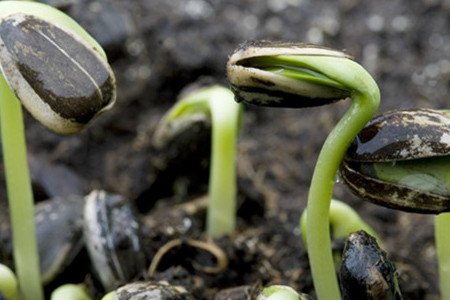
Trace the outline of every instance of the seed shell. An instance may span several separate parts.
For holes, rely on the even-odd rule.
[[[57,25],[34,16],[21,13],[14,13],[2,19],[0,25],[0,68],[6,80],[17,97],[32,115],[45,126],[58,133],[67,134],[77,132],[96,115],[112,106],[115,101],[115,80],[113,72],[106,61],[87,43],[72,32]]]
[[[381,115],[371,120],[361,131],[348,149],[345,159],[347,160],[365,162],[386,162],[419,159],[441,156],[445,156],[450,154],[450,115],[434,110],[421,109],[419,110],[412,110],[392,111]]]

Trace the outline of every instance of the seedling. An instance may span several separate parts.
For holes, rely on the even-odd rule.
[[[233,93],[227,89],[219,86],[211,86],[191,93],[181,99],[167,112],[155,133],[155,143],[165,140],[167,135],[181,125],[191,124],[185,120],[200,114],[208,116],[211,121],[212,133],[210,171],[208,193],[209,197],[206,229],[208,236],[215,238],[221,237],[232,233],[235,227],[236,217],[236,172],[235,161],[236,141],[240,123],[241,107],[233,101]]]
[[[264,288],[263,290],[257,298],[257,300],[306,300],[311,299],[308,295],[302,294],[297,293],[294,289],[288,286],[282,285],[275,285]]]
[[[66,299],[75,300],[91,300],[91,299],[88,295],[84,286],[75,284],[65,284],[61,286],[60,286],[53,291],[51,295],[50,300],[68,300]]]
[[[18,284],[17,279],[13,271],[6,266],[2,264],[0,264],[0,299],[15,299],[18,292]]]
[[[338,200],[332,199],[330,204],[329,219],[332,239],[346,239],[352,233],[361,230],[366,232],[376,239],[381,246],[381,240],[376,233],[368,224],[364,222],[355,210],[347,204]],[[302,214],[300,221],[300,225],[303,241],[303,242],[307,247],[307,209],[305,209]],[[336,269],[341,265],[342,259],[342,253],[339,251],[335,251],[333,256]]]
[[[328,104],[347,97],[353,98],[349,109],[329,135],[322,148],[313,175],[308,198],[307,236],[308,240],[308,252],[314,284],[318,298],[334,300],[341,298],[332,258],[329,228],[329,208],[337,170],[347,148],[352,140],[378,109],[380,94],[376,83],[366,70],[342,52],[315,46],[299,44],[260,42],[250,42],[238,49],[230,58],[227,65],[228,78],[238,101],[250,102],[259,105],[289,107],[298,108]]]
[[[332,199],[330,205],[329,216],[329,220],[331,228],[332,233],[332,237],[337,238],[347,238],[350,233],[358,231],[363,230],[372,236],[380,243],[381,239],[377,235],[373,228],[363,221],[356,211],[352,207],[347,204],[343,202],[338,200]],[[307,245],[307,232],[306,227],[307,213],[307,209],[305,209],[302,214],[300,222],[300,225],[304,244]]]
[[[450,222],[450,176],[449,170],[450,156],[450,115],[440,111],[421,109],[423,110],[400,110],[386,113],[371,120],[359,134],[352,144],[340,169],[342,181],[358,196],[373,203],[396,209],[420,213],[430,213],[437,214],[435,222],[435,235],[439,268],[441,299],[450,299],[450,239],[448,233]]]
[[[0,7],[0,113],[2,143],[13,238],[15,267],[18,276],[20,289],[26,299],[44,299],[40,281],[39,266],[33,214],[33,198],[26,154],[26,149],[22,117],[21,102],[33,116],[45,126],[59,133],[75,133],[97,114],[111,107],[115,99],[115,79],[101,46],[80,27],[77,23],[61,12],[45,4],[17,1],[1,1]]]

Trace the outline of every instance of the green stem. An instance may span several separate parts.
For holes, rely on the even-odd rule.
[[[365,231],[376,239],[378,244],[381,246],[381,240],[378,236],[373,228],[363,221],[356,211],[349,205],[343,202],[338,200],[332,199],[330,205],[329,213],[330,225],[331,230],[333,238],[346,238],[350,233],[355,232],[359,230],[363,230]],[[305,209],[302,214],[300,222],[301,231],[304,244],[307,245],[307,236],[306,227],[307,209]]]
[[[435,239],[437,254],[439,275],[440,293],[441,300],[450,300],[450,238],[448,232],[448,228],[450,228],[450,213],[441,213],[435,217]],[[450,114],[450,110],[441,110],[445,113]]]
[[[450,300],[450,239],[448,231],[450,227],[450,213],[441,213],[435,217],[435,237],[437,252],[439,274],[440,292],[440,296],[442,300]]]
[[[363,221],[356,211],[350,206],[342,201],[332,200],[330,210],[330,225],[332,229],[333,236],[337,238],[344,238],[348,237],[350,233],[358,231],[363,230],[376,239],[378,244],[381,246],[381,239],[377,235],[375,231],[369,225]]]
[[[234,94],[228,89],[218,86],[211,86],[213,87],[203,88],[198,91],[193,92],[180,100],[166,115],[160,127],[163,128],[176,119],[184,115],[200,113],[208,114],[211,120],[212,134],[211,148],[210,171],[208,190],[208,204],[206,226],[207,236],[214,238],[218,238],[232,233],[235,227],[236,219],[236,196],[237,192],[236,183],[236,164],[235,160],[236,154],[236,143],[240,122],[241,112],[242,106],[238,104],[234,101]]]
[[[228,76],[239,100],[271,106],[304,107],[327,104],[344,97],[353,97],[350,108],[327,139],[319,156],[313,176],[308,199],[307,230],[307,241],[312,275],[318,299],[340,300],[340,293],[333,265],[329,228],[329,213],[331,197],[337,170],[351,141],[370,119],[379,107],[380,93],[376,83],[364,68],[342,53],[312,46],[298,45],[281,45],[263,42],[261,43],[249,43],[239,49],[231,56],[227,65]],[[292,100],[298,94],[298,102]]]
[[[212,140],[210,173],[208,194],[209,198],[207,214],[207,235],[215,238],[230,234],[234,231],[236,219],[236,164],[235,160],[236,154],[236,145],[239,123],[239,117],[240,105],[235,103],[233,93],[226,89],[220,89],[213,91],[217,94],[211,96]]]
[[[7,299],[16,299],[16,295],[18,294],[18,284],[16,276],[10,268],[0,263],[0,295],[4,295]]]
[[[295,290],[288,286],[280,285],[275,285],[264,288],[259,298],[263,298],[269,300],[299,300],[304,299],[300,297],[300,296]]]
[[[327,71],[327,76],[338,81],[348,87],[352,92],[352,105],[326,139],[318,158],[311,183],[308,199],[307,229],[308,247],[308,252],[313,279],[318,299],[325,300],[336,300],[341,298],[333,262],[329,228],[329,210],[336,173],[347,149],[353,139],[375,113],[378,108],[380,95],[377,85],[369,74],[359,65],[348,60],[346,64],[334,59],[322,58],[316,65]]]
[[[84,286],[83,285],[73,284],[64,284],[55,289],[52,293],[50,297],[50,300],[69,300],[67,299],[74,300],[91,300],[91,299],[88,295]]]
[[[331,248],[329,225],[329,208],[337,170],[344,155],[351,141],[357,133],[361,130],[366,122],[365,118],[361,119],[360,111],[362,107],[358,101],[353,101],[349,110],[328,136],[323,146],[318,159],[312,179],[308,199],[307,231],[308,243],[308,253],[316,292],[319,299],[328,299],[332,300],[341,299],[334,267]],[[361,122],[363,126],[356,128],[347,125]]]
[[[16,271],[21,292],[27,300],[38,300],[43,299],[43,292],[40,280],[40,276],[37,244],[34,225],[34,204],[26,154],[26,147],[21,105],[7,84],[4,78],[0,74],[0,115],[3,155],[5,167],[6,179],[12,231],[13,239],[13,251]]]

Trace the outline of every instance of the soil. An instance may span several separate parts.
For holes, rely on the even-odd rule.
[[[83,25],[105,48],[117,78],[118,98],[113,109],[101,115],[78,135],[62,136],[49,132],[25,112],[26,133],[36,201],[71,194],[85,195],[95,188],[121,195],[137,208],[140,218],[151,216],[157,221],[176,205],[182,205],[206,193],[208,178],[209,134],[205,134],[196,152],[171,153],[174,162],[163,169],[159,163],[162,154],[152,146],[152,136],[160,119],[184,88],[199,81],[226,85],[225,66],[228,57],[237,46],[247,40],[260,39],[314,43],[347,51],[370,72],[380,86],[382,97],[379,113],[398,108],[447,108],[450,85],[450,4],[449,0],[391,1],[347,0],[341,1],[275,0],[258,1],[240,0],[140,0],[130,1],[108,0],[56,0],[47,2],[60,7]],[[166,233],[164,219],[146,234],[147,260],[163,245],[173,239],[183,238],[182,246],[172,249],[161,262],[153,279],[163,279],[185,286],[198,299],[221,299],[220,290],[246,285],[235,293],[243,296],[267,284],[288,284],[297,290],[314,296],[307,258],[298,224],[299,218],[305,206],[311,177],[320,148],[327,135],[348,107],[350,101],[341,101],[332,105],[302,110],[246,106],[238,144],[237,164],[239,193],[238,225],[234,235],[215,241],[228,255],[229,266],[218,274],[208,274],[194,267],[194,262],[214,266],[214,256],[189,246],[188,239],[204,240],[204,213],[201,209],[189,217],[194,225],[187,231]],[[350,204],[377,232],[383,241],[384,248],[396,266],[404,299],[438,299],[437,269],[432,216],[400,212],[373,205],[355,197],[341,184],[337,182],[333,196]],[[1,226],[7,218],[6,190],[2,184],[0,190]],[[96,287],[93,276],[84,274],[81,279]],[[77,260],[90,264],[83,252]],[[343,245],[336,240],[337,249]],[[241,296],[231,299],[247,299]]]

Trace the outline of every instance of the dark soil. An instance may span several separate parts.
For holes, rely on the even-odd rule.
[[[118,95],[116,106],[102,115],[78,135],[60,136],[50,132],[25,113],[27,141],[37,200],[72,194],[85,195],[95,188],[121,194],[138,208],[140,215],[161,215],[161,209],[188,202],[207,191],[209,143],[207,134],[198,153],[180,153],[172,167],[162,168],[157,164],[160,154],[152,147],[152,136],[158,122],[183,88],[202,79],[226,85],[225,66],[228,56],[243,41],[255,39],[309,42],[347,51],[371,73],[381,88],[382,100],[379,112],[400,108],[447,108],[450,89],[450,2],[446,0],[394,1],[346,0],[342,1],[274,0],[259,1],[239,0],[155,0],[151,1],[87,0],[49,1],[60,6],[77,20],[103,44],[117,77]],[[214,264],[214,259],[206,253],[199,259],[199,251],[183,244],[182,250],[172,249],[162,261],[154,277],[185,285],[198,299],[211,299],[222,289],[246,285],[246,292],[264,285],[279,283],[290,285],[299,291],[314,295],[307,258],[298,227],[298,220],[305,206],[312,172],[321,146],[327,135],[348,107],[348,101],[341,101],[332,105],[304,110],[245,107],[244,122],[239,136],[237,164],[239,189],[239,213],[237,230],[232,237],[215,242],[229,255],[229,268],[215,275],[208,275],[194,268],[191,261],[203,264]],[[342,184],[336,184],[334,196],[352,205],[379,234],[383,241],[385,250],[396,265],[405,299],[438,299],[436,252],[434,244],[433,216],[399,212],[372,205],[356,198]],[[204,211],[191,216],[194,226],[188,232],[163,234],[165,224],[156,225],[161,235],[147,235],[148,259],[165,243],[176,238],[203,239]],[[0,188],[1,221],[7,218],[5,187]],[[92,282],[91,276],[85,276],[86,282]]]

